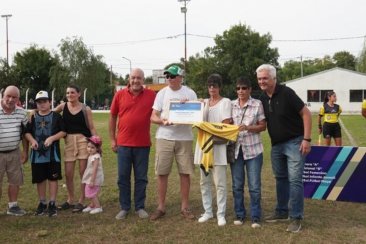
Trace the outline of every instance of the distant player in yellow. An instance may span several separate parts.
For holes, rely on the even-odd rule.
[[[330,91],[326,94],[323,105],[320,109],[318,121],[319,129],[319,134],[323,133],[325,145],[330,146],[332,136],[334,139],[336,146],[342,146],[341,129],[338,120],[340,115],[342,111],[340,105],[334,103],[337,101],[336,93],[334,91]],[[324,117],[324,122],[322,127],[322,117]]]
[[[362,103],[362,115],[365,119],[366,117],[366,99],[364,99]]]

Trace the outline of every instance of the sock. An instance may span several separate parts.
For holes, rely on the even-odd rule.
[[[16,201],[14,202],[10,202],[8,203],[8,207],[11,208],[17,206],[17,202]]]
[[[47,201],[44,199],[40,199],[40,203],[44,204],[42,205],[47,205]]]

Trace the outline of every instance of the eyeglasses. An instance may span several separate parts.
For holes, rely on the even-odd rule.
[[[166,74],[166,79],[175,79],[177,76],[178,75]]]
[[[236,87],[236,89],[237,91],[242,90],[248,90],[249,88],[250,87],[243,86],[240,86]]]

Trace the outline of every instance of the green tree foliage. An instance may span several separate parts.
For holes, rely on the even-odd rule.
[[[360,72],[366,73],[366,41],[365,44],[358,58],[357,59],[356,70]]]
[[[336,66],[339,67],[351,70],[355,70],[356,66],[356,60],[355,56],[350,53],[346,51],[342,51],[338,52],[333,55],[333,59],[335,63]]]
[[[102,60],[102,56],[96,55],[83,42],[81,38],[74,37],[73,39],[70,38],[62,39],[59,46],[60,50],[60,55],[56,58],[60,61],[51,70],[51,83],[56,89],[58,97],[63,97],[67,86],[70,83],[75,83],[83,90],[87,87],[87,99],[89,100],[100,95],[111,94],[110,81],[110,73],[106,65]]]
[[[189,58],[188,67],[188,79],[189,83],[197,92],[201,96],[203,96],[202,91],[206,90],[206,80],[209,74],[214,73],[220,74],[223,78],[224,85],[221,94],[231,98],[235,97],[235,81],[240,76],[247,76],[253,83],[254,88],[257,88],[255,71],[258,66],[264,63],[269,63],[278,66],[277,60],[279,55],[277,49],[268,47],[273,39],[270,34],[261,35],[253,30],[248,26],[240,24],[232,27],[221,35],[215,36],[215,46],[206,48],[202,56],[198,54]]]
[[[1,59],[0,57],[0,89],[2,89],[11,84],[20,87],[20,84],[17,80],[15,76],[15,74],[12,67],[9,67],[6,59]]]
[[[27,48],[20,52],[17,52],[15,55],[12,69],[21,87],[29,88],[29,96],[32,97],[40,90],[50,91],[49,81],[50,82],[50,68],[56,64],[56,59],[52,57],[49,51],[43,48],[39,48],[35,45],[32,46]]]

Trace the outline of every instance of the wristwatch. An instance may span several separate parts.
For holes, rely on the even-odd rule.
[[[312,141],[311,138],[303,138],[303,140],[310,142]]]

